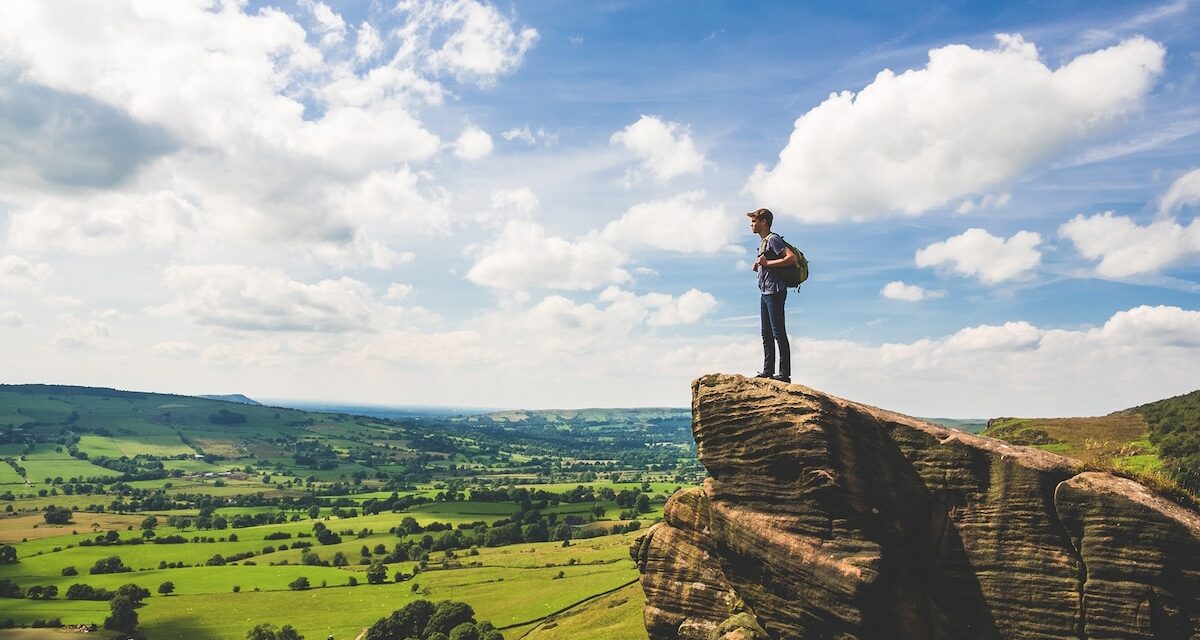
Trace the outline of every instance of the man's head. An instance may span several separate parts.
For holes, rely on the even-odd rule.
[[[750,220],[752,232],[758,233],[760,229],[769,231],[773,222],[773,215],[771,211],[765,208],[761,208],[754,211],[748,212],[746,215]]]

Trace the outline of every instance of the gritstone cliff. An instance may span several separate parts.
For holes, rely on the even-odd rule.
[[[1060,456],[939,427],[913,418],[840,399],[799,385],[713,374],[693,382],[693,428],[699,455],[710,476],[703,487],[678,492],[666,504],[665,521],[650,528],[631,548],[646,596],[645,623],[651,639],[751,638],[849,639],[1200,638],[1200,515],[1158,497],[1136,482],[1103,473],[1081,472],[1076,462]]]

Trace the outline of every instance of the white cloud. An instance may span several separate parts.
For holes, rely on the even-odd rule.
[[[1009,322],[1002,325],[983,325],[963,329],[946,339],[943,344],[947,349],[955,351],[976,351],[997,350],[1006,351],[1035,348],[1042,337],[1042,331],[1027,322],[1021,322]]]
[[[8,255],[0,258],[0,290],[23,291],[39,291],[53,273],[53,269],[45,263],[33,262],[15,255]]]
[[[1194,218],[1186,228],[1172,219],[1159,219],[1145,226],[1137,225],[1130,217],[1116,216],[1112,211],[1087,217],[1079,214],[1060,227],[1059,234],[1072,241],[1079,252],[1087,259],[1100,259],[1095,272],[1104,277],[1120,277],[1156,272],[1193,254],[1200,253],[1200,218]]]
[[[193,204],[172,191],[157,191],[150,193],[134,193],[110,192],[82,198],[48,197],[14,211],[9,216],[8,242],[11,247],[27,250],[61,249],[91,255],[110,255],[136,248],[168,249],[197,230],[200,214]]]
[[[383,299],[391,301],[400,301],[405,299],[410,296],[414,289],[413,285],[401,283],[393,283],[388,288]]]
[[[0,5],[0,45],[7,63],[28,85],[86,99],[93,108],[111,110],[138,127],[157,130],[170,145],[139,164],[118,191],[102,196],[57,186],[49,194],[43,181],[22,178],[21,172],[4,174],[11,207],[9,245],[105,254],[136,245],[161,249],[184,237],[206,236],[192,246],[263,242],[298,245],[302,252],[356,256],[376,266],[390,262],[380,250],[362,251],[362,220],[346,209],[348,192],[367,188],[381,176],[405,174],[408,163],[429,161],[443,145],[419,122],[418,108],[441,101],[444,90],[434,77],[429,56],[442,55],[446,69],[455,68],[453,52],[470,53],[472,45],[462,43],[463,34],[476,34],[495,10],[476,2],[426,3],[417,24],[401,24],[397,38],[384,41],[369,23],[359,27],[356,46],[325,48],[348,30],[342,19],[320,1],[305,2],[298,17],[270,7],[259,10],[235,3],[211,12],[206,3],[176,4],[120,2],[83,6],[49,0],[45,3]],[[410,38],[416,32],[435,30],[447,49],[404,48],[433,40]],[[511,70],[519,60],[509,55],[500,63],[478,68],[479,78]],[[395,235],[373,227],[363,232],[384,248]],[[439,232],[445,225],[422,223],[403,232]],[[325,45],[312,46],[301,23],[308,24]],[[310,251],[310,245],[347,244]],[[380,220],[407,220],[403,215]]]
[[[1017,36],[997,35],[999,47],[987,51],[954,44],[930,51],[927,67],[896,74],[886,69],[856,95],[848,91],[837,93],[796,120],[795,127],[774,168],[759,165],[746,183],[746,192],[776,212],[810,221],[865,220],[893,212],[917,215],[960,198],[996,188],[1017,178],[1021,173],[1134,111],[1162,70],[1165,51],[1160,44],[1137,36],[1112,47],[1082,55],[1053,70],[1040,61],[1035,46]]]
[[[612,135],[609,143],[620,145],[639,159],[642,169],[649,172],[656,180],[663,181],[682,175],[701,172],[705,163],[705,156],[697,150],[687,126],[673,122],[665,122],[656,116],[642,115],[639,120]]]
[[[918,267],[935,267],[941,265],[949,265],[959,274],[979,278],[983,283],[994,284],[1008,280],[1024,278],[1040,263],[1041,255],[1036,248],[1041,242],[1040,234],[1021,230],[1006,240],[1000,237],[993,236],[984,229],[972,228],[961,234],[940,242],[934,243],[916,252],[915,262]]]
[[[161,314],[184,317],[197,324],[248,331],[350,332],[373,330],[379,309],[367,285],[351,278],[328,279],[309,284],[292,279],[281,271],[237,265],[169,266],[164,273],[165,285],[177,294],[175,301],[157,310]]]
[[[25,325],[24,317],[20,313],[9,311],[4,312],[0,312],[0,326],[12,328],[19,328]]]
[[[622,253],[591,235],[576,242],[548,235],[540,225],[530,221],[513,220],[506,223],[500,235],[492,243],[471,252],[480,256],[465,277],[479,285],[505,289],[521,289],[535,287],[554,289],[590,289],[629,281],[631,277],[622,266],[626,259]]]
[[[342,42],[346,34],[346,25],[344,19],[327,5],[315,0],[300,0],[300,5],[310,11],[316,21],[316,29],[321,35],[321,45],[326,48],[334,46]]]
[[[695,323],[715,309],[718,301],[711,294],[695,289],[691,289],[677,297],[661,293],[651,293],[641,296],[614,287],[610,287],[600,294],[597,300],[611,304],[609,310],[620,310],[629,312],[625,317],[645,318],[646,325],[655,326],[671,326]]]
[[[1175,180],[1160,202],[1160,212],[1165,213],[1176,210],[1185,206],[1200,203],[1200,169],[1195,169]]]
[[[535,131],[531,129],[529,125],[526,124],[520,127],[515,127],[502,132],[501,136],[507,141],[519,141],[531,146],[536,145],[540,141],[544,147],[552,147],[558,144],[559,136],[557,131],[548,131],[544,128],[539,128]]]
[[[540,206],[539,200],[534,192],[528,186],[512,189],[501,189],[492,191],[490,195],[490,208],[476,215],[474,220],[486,226],[499,226],[510,220],[532,221]]]
[[[915,302],[927,299],[939,298],[944,296],[944,291],[930,291],[916,285],[907,284],[902,281],[892,281],[887,284],[881,289],[880,294],[886,298],[911,302]]]
[[[667,199],[635,204],[618,219],[608,224],[600,234],[606,241],[625,246],[645,246],[661,250],[685,253],[713,253],[729,250],[736,251],[735,238],[742,221],[739,217],[730,215],[722,206],[703,206],[704,191],[691,191]]]
[[[355,52],[355,58],[361,62],[367,62],[374,59],[382,53],[384,48],[384,44],[377,29],[368,22],[363,22],[356,31]]]
[[[50,338],[50,344],[59,349],[116,349],[125,345],[111,337],[108,326],[101,322],[93,320],[85,320],[69,314],[59,316],[60,329]]]
[[[965,200],[957,207],[956,212],[962,214],[966,214],[978,211],[1001,208],[1008,204],[1010,198],[1010,194],[1006,193],[1000,194],[986,194],[978,199],[974,200],[969,199]]]
[[[522,127],[509,129],[503,132],[502,137],[506,140],[510,141],[517,140],[524,142],[530,145],[536,144],[536,140],[533,133],[527,124]]]
[[[407,15],[407,24],[396,32],[404,41],[403,49],[423,51],[424,63],[435,71],[449,72],[460,81],[470,81],[485,87],[493,84],[498,76],[511,72],[521,64],[525,54],[538,39],[538,31],[526,26],[518,31],[514,29],[514,20],[504,17],[494,6],[473,0],[403,0],[396,5],[396,12]]]
[[[157,357],[164,358],[181,358],[179,359],[199,357],[201,351],[200,347],[192,343],[180,341],[165,341],[154,345],[152,349],[153,354]]]
[[[491,136],[484,130],[472,125],[465,128],[454,144],[455,154],[459,157],[469,161],[479,160],[489,155],[492,151],[494,146]]]

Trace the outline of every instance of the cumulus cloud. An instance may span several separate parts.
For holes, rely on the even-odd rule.
[[[971,277],[975,277],[988,284],[994,284],[1009,280],[1027,277],[1040,262],[1041,254],[1036,248],[1041,242],[1040,234],[1021,230],[1008,239],[994,236],[981,228],[972,228],[961,234],[940,242],[934,243],[916,252],[915,262],[918,267],[950,266],[957,273]]]
[[[481,159],[489,155],[493,149],[493,142],[491,136],[484,130],[472,125],[465,128],[454,144],[455,154],[462,159],[473,161]]]
[[[639,120],[612,135],[609,143],[622,146],[639,160],[641,168],[661,182],[682,175],[699,172],[704,168],[705,156],[696,149],[688,127],[679,123],[664,121],[655,116],[643,115]]]
[[[1002,325],[983,325],[963,329],[946,339],[943,343],[946,349],[957,351],[1016,350],[1036,347],[1042,336],[1042,331],[1027,322],[1009,322]]]
[[[1160,202],[1160,212],[1165,213],[1176,210],[1188,205],[1194,205],[1200,203],[1200,169],[1195,169],[1175,180]]]
[[[714,253],[726,250],[737,250],[734,240],[742,221],[739,217],[730,215],[723,207],[704,204],[704,191],[691,191],[670,198],[635,204],[618,219],[608,224],[600,234],[605,240],[623,246],[644,246],[661,250],[686,253]]]
[[[440,232],[444,224],[409,225],[403,230],[379,216],[373,228],[356,215],[363,203],[347,193],[372,190],[383,176],[404,176],[409,164],[430,160],[444,144],[420,122],[419,110],[443,100],[442,76],[484,85],[515,69],[537,37],[534,29],[520,28],[489,4],[474,0],[410,1],[379,17],[392,25],[385,38],[368,22],[358,27],[353,48],[343,41],[351,33],[343,18],[319,0],[306,0],[292,13],[272,7],[257,9],[233,2],[214,12],[205,3],[169,4],[121,1],[100,7],[48,2],[0,6],[0,50],[23,85],[80,99],[67,106],[96,120],[109,111],[128,121],[138,151],[115,165],[67,167],[68,179],[37,167],[0,168],[0,180],[23,182],[6,194],[12,207],[10,244],[104,254],[133,244],[161,248],[162,237],[190,233],[198,217],[215,242],[270,242],[296,246],[305,253],[360,259],[368,266],[394,264],[383,250],[397,238],[416,232]],[[97,214],[93,195],[59,187],[64,179],[120,184],[125,206]],[[53,127],[13,128],[30,139],[10,140],[0,122],[0,139],[20,149],[54,148]],[[456,146],[467,159],[485,156],[491,138],[471,131]],[[174,209],[148,216],[120,212],[139,210],[169,196]],[[72,157],[105,157],[112,154],[68,154]],[[408,219],[403,208],[390,221]],[[0,120],[12,115],[0,107]]]
[[[695,323],[715,309],[717,305],[715,297],[708,293],[693,288],[677,297],[661,293],[651,293],[640,296],[616,287],[610,287],[601,293],[598,300],[610,304],[610,309],[629,311],[628,317],[636,317],[640,322],[644,317],[646,324],[653,326],[671,326]]]
[[[16,208],[9,216],[8,243],[15,248],[29,250],[61,249],[92,255],[108,255],[123,252],[133,248],[166,248],[174,245],[197,230],[200,214],[193,204],[172,191],[162,190],[148,193],[107,192],[84,197],[47,197],[29,205]]]
[[[1165,50],[1159,43],[1137,36],[1112,47],[1078,56],[1055,70],[1040,61],[1036,47],[1016,35],[997,35],[998,47],[984,51],[959,44],[931,50],[926,67],[896,74],[886,69],[856,95],[849,91],[838,92],[796,120],[794,130],[775,167],[758,166],[746,184],[746,191],[776,212],[810,221],[864,220],[895,212],[917,215],[962,197],[989,191],[1014,179],[1027,169],[1112,124],[1136,109],[1162,70]]]
[[[1158,219],[1145,226],[1136,224],[1130,217],[1117,216],[1112,211],[1092,216],[1077,215],[1059,228],[1060,235],[1070,240],[1083,257],[1093,260],[1100,259],[1094,270],[1100,275],[1115,278],[1156,272],[1191,255],[1200,253],[1200,218],[1194,218],[1190,224],[1183,226],[1172,219]]]
[[[368,285],[351,278],[326,279],[312,284],[297,281],[278,270],[235,265],[190,265],[168,267],[164,273],[165,285],[176,294],[176,300],[157,310],[162,314],[184,317],[197,324],[248,331],[351,332],[372,330],[378,310]]]
[[[892,281],[887,284],[881,289],[880,293],[884,298],[914,302],[929,299],[939,298],[944,295],[944,291],[933,291],[927,290],[919,286],[907,284],[902,281]]]
[[[45,263],[33,262],[16,255],[8,255],[0,258],[0,290],[21,291],[38,291],[53,273],[53,269]]]
[[[9,311],[0,312],[0,326],[12,328],[19,328],[25,325],[24,317],[20,313]]]
[[[506,223],[500,235],[492,242],[472,252],[480,256],[465,277],[479,285],[504,289],[522,289],[534,287],[571,290],[576,289],[591,289],[610,284],[618,284],[631,280],[631,276],[622,266],[626,258],[621,252],[592,236],[575,241],[548,235],[539,224],[525,220],[512,220]]]
[[[406,16],[406,24],[395,32],[404,42],[402,50],[421,50],[424,63],[437,72],[447,72],[461,81],[469,81],[484,86],[493,85],[498,76],[509,73],[520,65],[526,53],[538,39],[538,31],[531,27],[515,28],[513,19],[504,16],[494,6],[475,0],[403,0],[396,5],[395,11]]]

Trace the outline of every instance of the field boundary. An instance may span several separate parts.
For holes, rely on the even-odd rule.
[[[520,640],[535,630],[550,617],[555,616],[597,599],[611,594],[635,583],[641,578],[634,578],[614,588],[595,594],[555,611],[538,618],[497,628],[498,632],[527,625],[534,624],[534,626],[527,630],[518,640]]]

